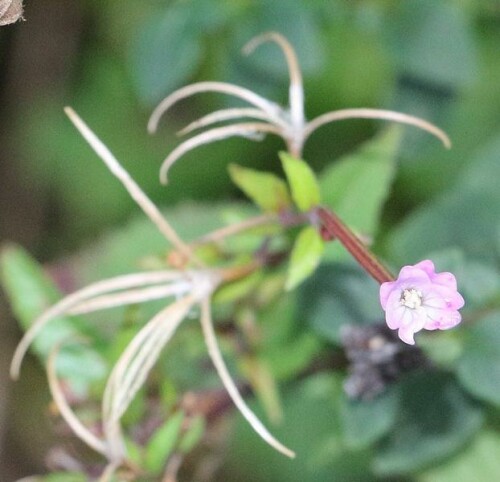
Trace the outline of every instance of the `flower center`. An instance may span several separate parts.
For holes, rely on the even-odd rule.
[[[401,305],[405,306],[411,309],[419,308],[422,304],[422,293],[418,290],[412,288],[410,289],[406,289],[402,292],[400,300]]]

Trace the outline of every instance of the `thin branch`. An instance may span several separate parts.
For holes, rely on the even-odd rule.
[[[146,288],[135,290],[130,290],[116,294],[100,296],[81,303],[69,310],[68,314],[73,315],[77,315],[120,306],[126,306],[132,304],[142,303],[154,300],[166,298],[172,296],[180,296],[186,293],[191,288],[191,283],[187,282],[177,282],[176,284],[172,284],[165,286],[157,286],[150,288]]]
[[[355,108],[351,109],[340,110],[326,113],[315,118],[306,125],[304,132],[304,141],[316,130],[320,127],[328,123],[349,119],[357,119],[361,118],[391,121],[414,126],[428,132],[438,138],[444,145],[447,149],[451,147],[451,141],[444,131],[433,124],[417,117],[406,114],[393,111],[376,109],[362,108]]]
[[[269,115],[260,109],[250,108],[229,108],[216,111],[204,116],[189,124],[177,133],[180,136],[187,134],[193,131],[219,122],[241,118],[251,118],[273,122]]]
[[[290,81],[289,95],[290,111],[293,126],[301,130],[304,124],[304,104],[303,81],[300,66],[294,49],[287,39],[281,34],[274,32],[269,32],[258,36],[249,41],[243,48],[243,52],[248,55],[254,51],[257,47],[266,42],[271,41],[276,43],[281,49],[286,59],[289,73]]]
[[[117,395],[115,408],[119,413],[123,414],[137,392],[144,383],[150,371],[159,357],[162,350],[170,340],[180,324],[185,318],[192,307],[194,303],[193,297],[189,296],[180,300],[169,307],[162,317],[157,320],[156,326],[151,336],[141,347],[134,358],[123,373],[122,382],[120,385],[120,396]]]
[[[190,245],[194,247],[204,244],[220,242],[226,238],[257,227],[274,224],[280,220],[279,215],[273,213],[271,214],[265,214],[249,218],[241,222],[228,225],[208,233],[193,241]]]
[[[189,260],[193,261],[198,265],[203,267],[203,263],[196,259],[187,244],[181,239],[177,233],[164,217],[156,206],[142,190],[129,174],[120,164],[110,151],[91,130],[84,122],[70,107],[66,107],[65,112],[74,125],[96,153],[103,161],[112,173],[120,180],[131,196],[169,242]]]
[[[70,309],[89,298],[117,290],[124,289],[169,281],[182,278],[187,278],[187,274],[168,270],[163,271],[149,272],[144,272],[125,275],[97,282],[67,296],[51,307],[43,313],[35,320],[30,328],[24,335],[17,347],[12,360],[10,370],[11,378],[18,379],[21,364],[27,350],[40,330],[50,321],[58,317],[67,313]]]
[[[180,468],[185,457],[180,453],[174,453],[169,459],[162,478],[162,482],[177,482],[177,475]]]
[[[265,123],[256,123],[243,123],[230,125],[211,129],[189,139],[182,143],[167,156],[160,169],[160,181],[165,185],[168,181],[168,172],[171,166],[181,157],[188,152],[202,145],[236,136],[245,137],[251,137],[260,133],[272,133],[281,136],[281,130],[277,127],[273,125]]]
[[[221,93],[240,98],[255,106],[265,112],[274,123],[286,127],[286,123],[281,119],[281,109],[278,105],[273,103],[249,90],[229,83],[208,81],[210,82],[201,82],[189,85],[178,90],[166,97],[155,109],[152,114],[148,123],[148,131],[152,133],[156,132],[160,120],[163,115],[169,108],[182,99],[189,97],[198,93],[215,92]]]
[[[76,436],[97,452],[103,455],[108,459],[110,455],[107,445],[82,424],[73,411],[67,402],[57,377],[56,368],[56,362],[57,356],[60,350],[60,343],[52,349],[47,362],[47,372],[49,385],[52,396],[58,408],[61,415],[72,430]]]
[[[328,230],[329,234],[333,235],[334,239],[338,239],[342,244],[357,261],[375,280],[381,284],[390,281],[394,281],[394,277],[382,264],[377,258],[348,227],[344,223],[338,216],[331,211],[321,207],[318,207],[316,212],[324,228]]]
[[[225,364],[218,345],[213,326],[210,309],[210,298],[207,297],[201,301],[201,323],[209,354],[221,380],[231,398],[239,410],[255,431],[259,434],[261,438],[278,451],[291,458],[295,458],[295,453],[286,447],[273,437],[257,417],[246,404],[238,390]]]
[[[108,464],[99,479],[99,482],[109,482],[111,481],[113,476],[117,470],[120,466],[120,463],[115,462],[111,462],[113,463]]]
[[[116,364],[109,378],[104,392],[103,409],[103,422],[106,435],[111,446],[118,449],[122,443],[121,430],[119,421],[138,391],[143,385],[151,369],[156,362],[163,348],[167,344],[195,301],[190,295],[165,308],[159,313],[142,328],[127,347]]]

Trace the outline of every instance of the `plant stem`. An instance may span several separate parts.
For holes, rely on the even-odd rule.
[[[349,252],[358,262],[375,280],[381,284],[390,281],[394,281],[394,277],[381,263],[376,257],[349,228],[343,222],[337,215],[323,207],[318,207],[315,212],[321,221],[323,229],[330,235],[339,240]]]
[[[252,217],[241,222],[223,227],[204,235],[190,243],[190,247],[196,247],[204,244],[220,242],[226,238],[243,232],[250,229],[266,225],[271,226],[279,221],[279,216],[276,214],[263,214],[263,215]]]

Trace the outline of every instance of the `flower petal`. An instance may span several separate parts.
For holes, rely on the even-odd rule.
[[[414,268],[417,268],[426,272],[431,280],[435,273],[435,268],[434,263],[430,260],[424,260],[414,265]]]
[[[385,310],[386,308],[389,297],[393,291],[396,286],[396,282],[386,282],[381,284],[380,289],[380,301],[383,309]]]
[[[386,314],[386,323],[390,329],[397,329],[402,326],[402,322],[405,312],[405,311],[409,309],[401,305],[400,305],[395,308],[387,309]]]
[[[456,310],[461,308],[464,306],[465,302],[462,296],[457,291],[441,285],[434,285],[425,292],[423,302],[424,306],[446,309],[447,310]]]
[[[431,277],[432,282],[449,288],[456,291],[457,289],[457,282],[455,277],[452,273],[448,272],[444,272],[440,273],[436,273],[432,276]]]
[[[398,278],[394,281],[383,283],[380,288],[380,302],[386,313],[386,323],[390,329],[398,329],[398,335],[405,343],[414,344],[414,334],[422,329],[431,330],[442,330],[449,329],[460,323],[461,316],[458,310],[464,306],[465,302],[458,290],[455,276],[448,272],[436,273],[432,260],[424,260],[413,266],[409,265],[403,267],[400,271]]]
[[[398,333],[399,338],[403,341],[408,344],[413,345],[415,344],[414,337],[414,333],[410,326],[406,326],[404,327],[399,328]]]
[[[422,283],[430,283],[431,279],[427,272],[422,269],[411,266],[404,266],[400,271],[398,278],[396,282],[399,283],[404,282],[402,281],[408,282],[410,281],[415,284]]]

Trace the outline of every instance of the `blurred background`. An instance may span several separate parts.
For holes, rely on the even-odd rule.
[[[287,71],[280,53],[275,45],[265,45],[246,58],[240,50],[252,36],[271,30],[283,33],[295,47],[304,72],[307,116],[311,118],[326,111],[348,107],[389,108],[425,118],[447,131],[454,145],[448,152],[434,139],[411,128],[405,129],[396,177],[382,216],[378,242],[381,251],[396,262],[420,250],[418,219],[398,238],[385,239],[385,233],[433,201],[442,206],[441,195],[459,182],[476,159],[486,157],[500,164],[500,3],[495,0],[408,0],[400,3],[387,0],[207,0],[102,2],[93,0],[25,1],[25,21],[0,28],[0,238],[2,243],[19,242],[43,264],[70,256],[123,225],[138,209],[119,184],[105,169],[64,116],[63,107],[70,104],[105,142],[143,188],[159,205],[170,206],[187,201],[218,201],[239,198],[224,167],[230,162],[278,171],[276,152],[284,146],[274,138],[257,144],[240,138],[204,147],[188,155],[173,168],[168,188],[159,185],[158,170],[162,160],[178,142],[175,132],[191,120],[217,108],[232,105],[232,100],[217,94],[198,96],[183,102],[167,115],[155,137],[146,133],[146,122],[154,106],[174,89],[197,80],[216,80],[236,83],[284,104],[287,98]],[[34,362],[27,367],[27,375],[15,384],[8,380],[7,367],[20,332],[3,296],[0,300],[0,480],[5,482],[43,471],[52,431],[44,417],[50,399],[42,369]],[[303,155],[317,172],[379,131],[380,122],[358,120],[323,127],[310,140]],[[498,212],[500,197],[483,197],[482,225],[455,224],[431,249],[439,249],[462,230],[469,230],[469,239],[462,243],[482,259],[500,261]],[[492,233],[492,250],[484,254],[485,244],[476,245],[482,229]],[[476,176],[476,183],[499,185],[484,172]],[[437,220],[448,218],[448,210],[435,208]],[[345,480],[366,480],[353,475]]]

